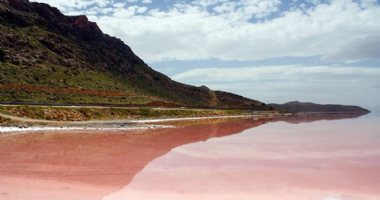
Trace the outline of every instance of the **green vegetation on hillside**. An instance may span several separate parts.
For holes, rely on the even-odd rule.
[[[51,37],[60,40],[62,44],[56,44],[65,49],[69,49],[79,57],[83,57],[80,48],[73,43],[70,39],[66,39],[62,37],[35,26],[30,27],[12,28],[0,25],[0,31],[13,37],[24,46],[21,51],[28,55],[20,56],[20,61],[16,60],[0,63],[0,101],[5,101],[56,103],[91,103],[95,104],[99,103],[116,104],[146,104],[153,100],[159,99],[148,94],[142,90],[133,86],[130,82],[122,77],[108,72],[89,68],[82,68],[65,64],[61,65],[55,64],[62,59],[59,51],[55,52],[42,44],[37,38]],[[57,92],[57,89],[66,89],[71,88],[86,90],[110,91],[111,94],[99,95],[95,92],[91,95],[84,93],[63,93]],[[4,59],[5,53],[1,49],[0,58]],[[50,89],[29,86],[46,86],[52,88]],[[113,95],[112,91],[119,91],[120,95]],[[32,61],[42,59],[37,62]],[[73,61],[73,65],[78,64]],[[8,86],[13,83],[12,87]]]
[[[163,109],[141,108],[108,108],[106,107],[102,108],[92,107],[86,108],[82,107],[78,108],[62,107],[36,106],[0,106],[0,113],[25,118],[58,121],[77,121],[100,120],[130,119],[162,118],[185,117],[197,117],[216,116],[239,115],[245,115],[251,114],[253,113],[245,110],[225,110],[203,109]]]
[[[46,4],[32,3],[26,0],[20,1],[5,1],[0,4],[0,50],[0,102],[21,102],[51,104],[102,104],[135,105],[145,106],[153,104],[160,107],[157,103],[179,107],[233,109],[266,110],[271,109],[261,102],[229,93],[211,90],[206,87],[196,87],[177,82],[151,68],[141,59],[121,40],[104,34],[95,23],[88,21],[87,16],[65,16],[56,9]]]
[[[5,63],[0,63],[0,101],[12,102],[16,100],[20,102],[61,103],[104,104],[130,104],[143,105],[154,100],[160,100],[158,98],[143,94],[132,87],[125,81],[120,80],[105,73],[93,71],[73,71],[64,67],[48,66],[41,66],[38,71],[30,67],[26,67]]]

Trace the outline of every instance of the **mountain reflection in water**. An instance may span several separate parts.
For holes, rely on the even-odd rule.
[[[293,125],[281,121],[265,124],[270,121],[237,120],[218,123],[195,125],[171,129],[151,130],[139,132],[121,133],[112,132],[102,133],[40,133],[0,136],[0,199],[8,200],[47,199],[103,199],[107,200],[126,199],[255,199],[298,199],[310,199],[323,200],[328,198],[343,199],[376,199],[380,194],[375,188],[380,188],[379,169],[380,151],[378,127],[368,127],[359,119],[324,121],[314,123]],[[286,118],[290,123],[327,119],[320,116],[313,119],[314,118]],[[356,132],[363,129],[367,129],[361,135]],[[343,119],[345,116],[336,117],[332,119]],[[357,124],[359,128],[349,127]],[[329,134],[325,133],[319,131],[331,131]],[[347,129],[341,129],[347,125]]]

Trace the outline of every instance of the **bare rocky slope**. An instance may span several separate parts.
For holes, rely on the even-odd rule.
[[[265,110],[271,108],[261,102],[230,93],[210,90],[206,87],[196,87],[180,83],[172,80],[168,77],[152,69],[141,59],[121,40],[103,33],[96,23],[88,21],[87,16],[65,16],[58,9],[42,3],[32,3],[26,0],[0,0],[0,102],[18,102],[64,104],[110,104],[179,107],[183,106],[190,107]]]

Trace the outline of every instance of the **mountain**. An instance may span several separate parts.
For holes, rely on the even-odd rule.
[[[0,0],[0,102],[19,102],[65,104],[110,104],[168,106],[177,107],[184,106],[191,107],[264,110],[271,108],[258,101],[249,99],[232,93],[211,90],[205,86],[196,87],[180,83],[172,80],[168,77],[150,68],[144,61],[134,54],[130,47],[125,44],[121,40],[103,33],[96,23],[89,21],[86,16],[65,16],[58,9],[42,3],[36,3],[25,0]]]
[[[358,106],[342,105],[338,105],[330,104],[324,105],[306,102],[292,101],[294,102],[290,102],[283,104],[268,104],[271,106],[277,109],[282,110],[288,112],[298,113],[303,112],[314,112],[333,113],[361,113],[365,114],[370,112],[369,110],[362,108]]]

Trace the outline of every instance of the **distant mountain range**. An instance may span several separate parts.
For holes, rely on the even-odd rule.
[[[361,113],[366,114],[364,113],[369,113],[370,111],[361,107],[357,106],[345,105],[340,105],[328,104],[324,105],[307,102],[306,102],[292,101],[294,102],[290,102],[283,104],[268,104],[271,106],[279,110],[295,113],[307,112],[309,113],[313,112],[324,113],[355,113],[353,114]]]
[[[87,16],[65,16],[58,9],[42,3],[32,3],[26,0],[0,0],[0,102],[21,102],[71,104],[106,104],[179,107],[183,106],[190,107],[263,110],[271,109],[270,107],[261,102],[227,92],[211,90],[205,86],[199,87],[192,86],[173,81],[168,77],[150,68],[144,61],[134,54],[130,47],[125,44],[121,40],[103,33],[96,23],[88,21]]]

